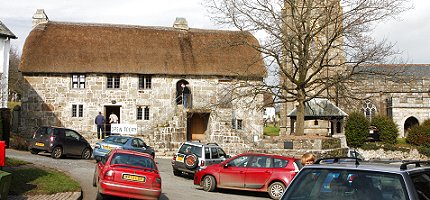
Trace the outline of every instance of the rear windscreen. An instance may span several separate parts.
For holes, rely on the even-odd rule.
[[[399,200],[408,200],[407,192],[402,175],[397,174],[387,173],[367,171],[336,169],[320,169],[304,168],[296,177],[289,187],[282,199],[285,200],[322,200],[345,199],[376,200],[390,200],[394,199]]]
[[[117,153],[112,157],[111,162],[111,164],[122,164],[145,168],[156,169],[156,166],[153,160],[147,157],[143,156],[136,155],[130,154]]]
[[[109,137],[105,139],[104,138],[104,142],[112,144],[120,145],[124,145],[128,140],[130,138],[126,137],[122,137],[112,136],[114,137]]]
[[[195,146],[187,144],[183,144],[179,150],[179,153],[184,154],[195,154],[199,157],[203,156],[202,155],[202,147]]]

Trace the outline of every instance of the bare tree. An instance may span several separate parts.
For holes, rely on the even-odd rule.
[[[387,58],[395,54],[391,44],[386,41],[376,41],[371,37],[371,33],[375,26],[387,19],[395,16],[408,9],[406,5],[409,0],[206,0],[206,4],[213,20],[220,24],[231,26],[243,31],[249,31],[258,37],[261,45],[253,47],[262,53],[266,63],[279,79],[280,84],[267,84],[255,86],[256,90],[263,91],[270,91],[274,96],[277,103],[295,102],[297,109],[296,135],[304,135],[304,116],[305,102],[317,97],[325,96],[331,98],[340,94],[338,88],[345,88],[345,84],[356,74],[373,73],[367,70],[362,70],[361,66],[383,62]],[[286,111],[281,108],[281,118],[286,116]]]
[[[12,100],[18,100],[15,98],[16,96],[20,97],[22,93],[23,89],[23,82],[24,80],[22,74],[18,69],[20,61],[20,56],[18,51],[16,47],[11,47],[10,51],[9,68],[9,78],[8,82],[9,86],[9,89],[11,92],[13,94],[8,97],[13,98]]]

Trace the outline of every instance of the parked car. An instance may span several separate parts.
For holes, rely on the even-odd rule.
[[[95,144],[94,151],[94,157],[97,161],[98,160],[105,155],[110,151],[113,149],[121,149],[132,150],[150,154],[154,159],[155,157],[155,153],[154,149],[146,144],[142,139],[135,137],[127,136],[113,135],[106,138],[102,141]]]
[[[430,199],[430,161],[417,161],[401,163],[378,163],[361,161],[357,158],[326,158],[318,160],[314,164],[303,167],[290,184],[283,196],[281,200],[294,200],[292,199],[311,200],[315,199],[324,200],[342,199],[349,200],[353,199],[380,200],[417,200]]]
[[[51,157],[57,159],[65,155],[81,156],[83,159],[87,159],[91,158],[92,153],[92,149],[90,145],[85,138],[76,131],[67,128],[59,127],[45,126],[37,128],[29,142],[29,151],[33,154],[37,154],[40,152],[46,152],[51,153]]]
[[[246,153],[238,155],[219,164],[208,166],[207,168],[197,172],[194,177],[194,184],[202,187],[206,191],[213,191],[217,188],[222,188],[268,192],[272,199],[279,199],[285,190],[286,187],[290,182],[299,170],[301,163],[300,159],[278,155],[250,153]]]
[[[173,174],[176,176],[180,176],[182,173],[193,174],[197,171],[205,168],[210,165],[219,163],[225,160],[229,157],[222,148],[215,143],[211,143],[205,144],[198,142],[184,142],[180,147],[173,157],[172,162]]]
[[[96,164],[93,180],[93,186],[97,187],[97,199],[101,199],[104,196],[112,196],[137,199],[158,199],[161,194],[161,178],[157,167],[152,157],[148,154],[140,152],[120,149],[114,149],[100,159],[102,160]]]

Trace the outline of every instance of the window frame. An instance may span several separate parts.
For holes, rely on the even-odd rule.
[[[139,75],[139,85],[138,85],[140,90],[147,90],[152,89],[152,75],[148,75],[146,74],[144,75]]]
[[[85,89],[86,85],[86,75],[84,74],[72,74],[71,77],[71,88],[74,89]],[[76,88],[75,86],[76,84]]]
[[[83,104],[72,104],[72,118],[82,118],[83,116],[84,111]]]
[[[106,85],[107,83],[106,88],[109,89],[120,89],[121,87],[120,88],[121,82],[121,75],[119,74],[110,74],[108,75],[107,76],[107,80]]]

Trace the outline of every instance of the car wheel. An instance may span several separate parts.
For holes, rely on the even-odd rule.
[[[34,149],[30,149],[30,153],[33,154],[37,154],[41,151]]]
[[[194,154],[188,154],[190,155],[186,155],[184,159],[186,168],[192,170],[196,168],[198,164],[198,157]]]
[[[176,176],[181,176],[182,174],[182,172],[178,170],[174,169],[173,170],[173,174]]]
[[[63,153],[63,151],[61,147],[55,147],[52,152],[51,155],[52,158],[57,159],[62,157]]]
[[[216,181],[214,177],[210,175],[206,175],[203,179],[203,183],[202,184],[203,190],[208,191],[206,192],[211,192],[215,190],[216,188]]]
[[[272,199],[280,199],[285,190],[285,185],[283,183],[279,182],[274,182],[269,186],[268,191],[269,194]]]
[[[90,159],[92,154],[91,149],[87,148],[85,148],[82,153],[81,157],[83,158],[81,159]]]

